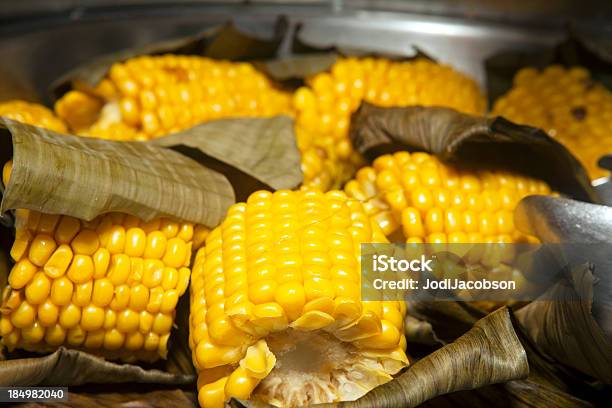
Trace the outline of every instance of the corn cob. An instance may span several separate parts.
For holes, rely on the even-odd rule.
[[[56,104],[55,109],[59,117],[63,118],[76,133],[103,138],[114,138],[113,125],[120,125],[122,129],[131,128],[130,138],[144,140],[170,134],[209,120],[243,116],[271,116],[289,111],[289,95],[276,89],[268,79],[248,63],[233,63],[192,56],[166,55],[137,57],[112,66],[107,77],[100,82],[90,94],[76,90],[67,93]]]
[[[318,154],[323,157],[328,156],[334,158],[336,179],[332,180],[319,177],[318,160],[307,161],[303,166],[306,177],[314,180],[314,184],[327,188],[338,188],[351,177],[362,162],[359,156],[353,149],[348,136],[350,116],[359,106],[362,100],[380,106],[435,105],[451,107],[467,113],[482,114],[486,107],[484,98],[475,82],[447,66],[423,59],[413,61],[397,62],[381,58],[342,58],[334,64],[329,72],[317,74],[308,80],[308,87],[303,87],[294,92],[293,105],[296,115],[298,143],[307,145],[311,140],[316,140],[321,149]]]
[[[554,64],[541,71],[531,68],[525,68],[519,71],[514,78],[513,88],[494,103],[493,114],[503,116],[515,122],[541,128],[568,148],[583,163],[592,179],[605,176],[606,172],[597,166],[597,161],[602,155],[612,153],[612,93],[601,84],[594,82],[586,69],[580,67],[566,68]]]
[[[348,182],[344,189],[348,196],[363,201],[367,214],[374,218],[388,237],[401,230],[407,243],[498,243],[531,242],[534,238],[522,234],[513,225],[513,211],[520,200],[530,194],[552,194],[546,182],[504,171],[491,171],[466,169],[440,161],[437,157],[421,152],[415,153],[399,152],[392,155],[384,155],[377,158],[371,167],[364,167],[357,172],[356,179]]]
[[[3,292],[0,325],[1,342],[10,350],[17,348],[38,352],[50,352],[62,345],[70,348],[81,349],[110,359],[151,361],[166,357],[177,301],[186,290],[189,282],[192,240],[202,240],[206,234],[205,227],[198,228],[189,223],[179,223],[165,218],[144,222],[133,216],[117,213],[103,214],[89,223],[69,216],[51,215],[28,210],[16,210],[16,237],[10,253],[15,263],[8,277],[8,285]],[[3,181],[6,186],[10,176],[10,161],[3,168]]]
[[[19,100],[7,101],[9,102],[0,103],[0,115],[20,122],[25,123],[44,128],[61,133],[66,133],[67,129],[62,120],[55,116],[53,112],[44,106]]]
[[[338,191],[322,193],[314,189],[310,191],[255,192],[246,202],[232,205],[224,222],[210,233],[203,248],[196,254],[191,288],[190,341],[194,366],[198,369],[199,402],[202,407],[221,407],[229,397],[260,399],[279,406],[299,406],[324,402],[355,399],[387,380],[407,364],[403,331],[404,303],[395,301],[362,302],[360,290],[360,242],[387,242],[379,227],[367,217],[361,204]]]
[[[108,75],[90,92],[74,90],[64,95],[55,105],[56,114],[66,121],[73,132],[81,135],[116,140],[145,140],[170,134],[210,120],[234,117],[265,117],[280,114],[292,115],[290,93],[279,90],[270,80],[248,63],[235,63],[191,56],[167,55],[138,57],[112,66]],[[336,157],[317,142],[298,137],[305,176],[305,185],[319,178],[329,184],[338,177],[335,165]]]

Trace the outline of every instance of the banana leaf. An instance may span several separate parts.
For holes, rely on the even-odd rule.
[[[517,125],[501,117],[488,118],[464,114],[448,108],[415,106],[398,108],[382,108],[364,102],[352,118],[350,136],[357,150],[370,159],[382,154],[398,150],[413,150],[430,152],[449,162],[460,162],[464,165],[481,166],[488,168],[506,168],[543,179],[555,190],[574,198],[585,201],[597,202],[598,198],[583,167],[565,147],[548,136],[545,132],[532,127]]]
[[[300,167],[300,157],[295,138],[292,120],[284,115],[271,118],[247,118],[213,121],[199,125],[176,134],[153,140],[149,144],[156,146],[169,147],[186,155],[225,175],[234,187],[239,202],[247,199],[249,193],[261,188],[291,189],[301,184],[303,178]]]
[[[6,128],[12,137],[12,152],[8,149],[2,149],[2,164],[13,157],[13,170],[1,204],[2,213],[10,209],[25,208],[51,214],[65,214],[89,221],[100,214],[115,211],[128,213],[147,220],[160,216],[168,216],[214,227],[220,222],[226,210],[234,201],[234,194],[230,183],[223,175],[171,150],[135,142],[117,142],[62,135],[0,117],[0,127]],[[5,135],[0,135],[2,141],[11,140]]]

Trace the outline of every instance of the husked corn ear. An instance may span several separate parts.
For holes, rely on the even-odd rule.
[[[515,75],[513,88],[495,102],[492,114],[501,115],[515,122],[541,128],[568,148],[583,163],[592,179],[606,176],[607,172],[596,165],[601,155],[612,154],[612,93],[604,86],[591,79],[590,74],[585,68],[579,67],[565,68],[558,65],[552,65],[539,72],[536,68],[523,68]]]
[[[348,196],[363,202],[368,214],[374,218],[388,237],[401,227],[405,239],[410,243],[506,243],[530,241],[534,239],[519,232],[513,224],[514,209],[520,200],[529,194],[552,194],[547,184],[543,181],[503,171],[492,171],[465,169],[442,162],[435,156],[420,152],[416,153],[400,152],[391,155],[384,155],[377,158],[371,167],[365,167],[359,170],[355,179],[346,184],[345,191]]]
[[[66,133],[67,129],[62,120],[55,116],[51,110],[39,104],[18,100],[11,101],[0,103],[0,115],[20,122],[44,128],[61,133]]]
[[[69,216],[50,215],[28,210],[16,210],[16,237],[10,253],[15,263],[8,277],[8,285],[3,295],[0,321],[2,344],[10,350],[17,348],[38,352],[49,352],[61,345],[71,348],[81,349],[110,359],[154,361],[159,358],[166,358],[169,338],[179,297],[186,291],[190,277],[190,262],[194,229],[193,224],[176,222],[165,218],[144,222],[133,216],[116,213],[102,215],[88,223]]]
[[[96,137],[113,139],[127,129],[131,130],[123,137],[144,140],[167,135],[210,120],[232,117],[249,116],[271,116],[289,111],[290,99],[288,94],[276,89],[270,81],[250,64],[214,60],[196,56],[165,55],[161,56],[142,56],[113,64],[107,76],[97,85],[92,95],[77,90],[67,93],[56,103],[56,113],[80,133]]]
[[[381,58],[343,58],[336,62],[328,72],[318,74],[308,79],[308,86],[296,90],[293,99],[293,106],[296,112],[296,131],[298,144],[304,147],[316,144],[319,149],[309,151],[313,156],[304,159],[303,168],[305,177],[323,189],[338,188],[351,177],[362,161],[354,150],[348,137],[350,116],[363,101],[382,106],[433,105],[450,107],[467,113],[482,114],[486,107],[485,99],[474,81],[447,66],[423,59],[413,61],[397,62]],[[329,170],[321,173],[321,167],[330,166]]]
[[[361,302],[360,281],[360,244],[366,242],[387,242],[378,225],[369,219],[361,204],[338,191],[323,193],[314,189],[298,191],[255,192],[247,201],[230,207],[225,221],[208,235],[205,246],[196,253],[191,288],[190,339],[193,362],[199,373],[198,383],[199,401],[202,407],[222,407],[230,397],[260,399],[279,406],[296,406],[344,400],[354,400],[376,386],[388,381],[408,363],[403,332],[404,303],[396,301]]]
[[[81,135],[116,140],[146,140],[174,133],[210,120],[234,117],[265,117],[281,114],[292,115],[291,94],[277,89],[274,83],[250,64],[215,60],[194,56],[166,55],[139,57],[113,65],[107,77],[100,82],[92,92],[73,90],[64,95],[55,105],[56,114],[68,123],[72,131]],[[298,133],[298,139],[305,176],[305,184],[315,183],[327,186],[339,178],[347,179],[347,174],[340,174],[336,167],[337,151],[321,142],[306,140],[314,135]]]

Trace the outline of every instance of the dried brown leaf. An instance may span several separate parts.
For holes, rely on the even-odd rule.
[[[593,274],[589,265],[584,265],[573,269],[569,275],[547,291],[544,295],[546,299],[550,299],[554,294],[555,298],[572,300],[553,301],[536,300],[515,313],[516,317],[522,328],[541,353],[552,358],[557,362],[570,367],[599,380],[608,385],[612,384],[612,340],[606,336],[602,328],[597,322],[592,314],[593,293],[595,284]]]
[[[208,158],[212,158],[234,168],[274,189],[293,189],[303,181],[300,164],[300,155],[296,142],[292,120],[286,116],[277,116],[270,118],[248,118],[213,121],[196,126],[179,133],[150,141],[152,145],[174,148],[182,152],[181,146],[195,149],[206,157],[190,154],[190,156],[227,175],[235,188],[243,183],[231,179],[227,166],[216,167]],[[252,188],[239,188],[241,195],[250,194]]]
[[[51,214],[62,214],[90,220],[102,213],[116,211],[132,214],[146,220],[161,216],[167,216],[215,227],[222,219],[226,210],[234,201],[233,190],[228,180],[221,174],[205,167],[185,156],[171,150],[139,142],[119,142],[62,135],[43,129],[0,118],[0,125],[8,129],[13,138],[13,171],[2,201],[2,210],[25,208]]]
[[[384,108],[364,103],[352,118],[350,137],[359,152],[371,158],[383,153],[400,149],[414,150],[431,152],[444,160],[460,162],[464,165],[492,168],[507,168],[546,180],[555,190],[584,201],[597,201],[597,197],[582,166],[567,149],[540,130],[531,127],[517,125],[500,117],[488,118],[464,114],[448,108],[419,106],[395,108]]]
[[[188,384],[193,382],[195,378],[192,374],[170,373],[155,369],[148,370],[136,365],[114,363],[81,351],[68,349],[61,347],[53,353],[42,357],[11,359],[0,362],[0,386],[74,386],[89,383],[118,383],[131,382],[165,384]]]

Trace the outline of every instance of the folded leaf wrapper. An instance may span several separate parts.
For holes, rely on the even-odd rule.
[[[364,103],[352,118],[350,136],[357,150],[368,158],[399,149],[431,152],[446,161],[454,161],[492,168],[504,167],[544,179],[555,190],[582,201],[597,201],[597,197],[583,167],[568,150],[541,130],[526,126],[517,125],[500,117],[488,118],[464,114],[448,108],[418,106],[395,108],[384,108]]]
[[[85,220],[91,220],[100,214],[115,211],[131,214],[147,220],[160,216],[167,216],[213,227],[220,222],[226,210],[234,201],[232,186],[224,176],[177,152],[139,142],[116,142],[62,135],[0,117],[0,126],[8,129],[13,139],[13,169],[10,181],[4,193],[1,208],[3,212],[9,209],[25,208],[45,213],[70,215]],[[6,161],[11,157],[1,157]]]
[[[105,361],[98,357],[80,351],[70,350],[62,347],[53,353],[43,357],[8,360],[0,363],[0,385],[5,386],[75,386],[90,383],[108,383],[141,382],[160,384],[189,384],[195,378],[190,374],[176,374],[153,369],[148,371],[136,365],[126,364],[121,364]]]
[[[198,55],[212,58],[234,60],[261,60],[274,58],[287,32],[287,22],[282,18],[277,21],[274,36],[270,39],[262,39],[243,33],[232,23],[227,24],[207,30],[191,36],[154,43],[143,47],[124,50],[95,59],[70,71],[54,82],[50,87],[51,97],[57,99],[72,88],[91,89],[106,75],[113,63],[144,55],[160,55],[169,53],[191,55]]]
[[[237,169],[274,189],[292,189],[302,183],[302,176],[300,165],[300,157],[294,133],[292,120],[285,115],[271,118],[248,118],[214,121],[202,124],[179,133],[150,141],[150,145],[169,147],[201,160],[203,155],[215,159],[215,163],[204,160],[207,166],[215,169],[227,176],[235,187],[243,182],[244,176],[234,182],[230,169]],[[190,148],[192,152],[186,152],[182,147]],[[217,166],[218,162],[223,162],[227,166]],[[246,188],[247,192],[252,192],[255,188]]]

